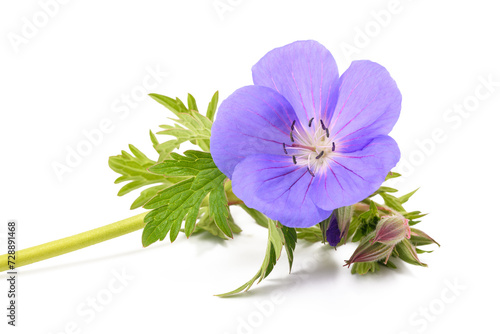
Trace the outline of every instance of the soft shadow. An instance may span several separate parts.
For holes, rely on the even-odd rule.
[[[59,269],[66,269],[78,266],[90,264],[94,264],[97,262],[113,259],[117,259],[141,252],[148,252],[160,247],[165,247],[171,244],[167,242],[161,242],[154,245],[148,247],[120,253],[87,259],[64,264],[60,264],[48,266],[41,268],[36,269],[22,268],[20,272],[24,276],[43,273],[48,272]],[[9,274],[5,273],[0,274],[0,279],[6,278]]]
[[[197,233],[192,235],[189,239],[193,239],[197,241],[194,243],[195,247],[200,246],[201,246],[201,250],[204,251],[215,246],[220,246],[227,247],[227,242],[235,240],[238,236],[236,235],[233,236],[233,239],[223,239],[219,237],[213,235],[207,232],[200,232],[202,233]]]
[[[258,284],[254,284],[249,291],[227,297],[223,297],[223,299],[240,298],[250,298],[269,295],[272,291],[280,290],[286,294],[304,285],[319,284],[335,279],[340,269],[340,265],[333,260],[332,250],[334,252],[333,248],[329,247],[320,247],[313,258],[304,260],[300,264],[292,266],[292,272],[288,275],[281,278],[267,278]],[[265,283],[261,285],[264,281]]]
[[[372,281],[391,280],[398,276],[410,276],[414,277],[414,273],[408,269],[411,265],[397,258],[391,258],[391,260],[397,267],[396,269],[390,268],[380,264],[380,270],[374,273],[368,273],[364,275],[352,275],[354,280],[359,283],[367,281]]]
[[[59,264],[46,266],[41,268],[33,269],[23,267],[20,272],[21,272],[23,276],[48,272],[59,269],[66,269],[81,265],[94,264],[97,262],[120,258],[143,252],[148,252],[161,247],[170,247],[172,243],[167,240],[159,242],[147,247],[110,255],[104,255],[100,257],[95,257],[84,260],[81,260],[69,263]],[[191,236],[191,238],[184,240],[176,240],[176,243],[183,242],[189,242],[189,239],[196,239],[196,242],[191,242],[199,251],[199,255],[217,246],[227,247],[227,240],[214,236],[209,233],[200,233]],[[4,272],[0,274],[0,279],[4,279],[8,277],[8,273]],[[234,236],[235,240],[238,236]],[[67,255],[65,254],[60,256]]]

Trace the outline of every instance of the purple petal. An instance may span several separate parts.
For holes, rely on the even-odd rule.
[[[306,168],[293,165],[292,156],[270,155],[259,154],[248,157],[237,165],[233,174],[233,192],[250,207],[259,210],[270,218],[279,221],[284,225],[290,227],[309,227],[327,218],[332,212],[319,209],[311,199],[310,194],[315,190],[312,186],[313,178],[308,172]]]
[[[250,155],[263,153],[268,154],[284,155],[283,143],[291,144],[290,137],[291,126],[296,117],[292,108],[285,98],[273,90],[266,87],[256,86],[247,86],[237,90],[224,101],[219,108],[216,119],[212,127],[211,144],[211,153],[216,164],[222,172],[232,179],[233,170],[238,163]]]
[[[328,227],[326,233],[326,237],[327,241],[331,246],[336,247],[337,245],[341,240],[341,233],[339,229],[337,218],[336,219],[335,213],[333,213]]]
[[[321,208],[325,210],[332,210],[341,207],[351,205],[364,199],[377,190],[384,180],[389,171],[394,167],[399,160],[400,156],[400,151],[395,141],[391,137],[383,135],[375,138],[361,150],[349,153],[339,153],[333,157],[329,167],[324,171],[317,174],[311,187],[314,189],[310,195],[313,201]]]
[[[335,107],[338,93],[338,70],[334,59],[330,52],[322,45],[314,41],[299,41],[273,50],[266,54],[252,69],[254,84],[268,87],[277,91],[287,99],[293,107],[300,121],[304,126],[313,116],[317,119],[329,119]]]
[[[344,152],[352,152],[362,148],[373,138],[379,135],[386,135],[391,131],[399,116],[401,108],[401,94],[395,82],[384,67],[376,63],[368,61],[355,61],[341,77],[338,101],[332,118],[329,123],[330,132],[333,136],[337,150]]]

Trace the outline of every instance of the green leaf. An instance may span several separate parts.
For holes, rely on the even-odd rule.
[[[213,122],[217,108],[218,103],[219,93],[220,92],[216,91],[212,98],[212,99],[208,106],[207,110],[206,117]]]
[[[391,192],[391,193],[399,191],[397,189],[385,186],[381,186],[378,190],[380,192]]]
[[[208,207],[202,207],[200,210],[200,218],[196,225],[195,229],[193,234],[198,233],[205,231],[217,237],[224,239],[229,239],[219,228],[216,224],[212,216],[207,212],[209,211]],[[229,212],[228,222],[232,232],[235,234],[241,233],[241,228],[235,223],[233,217]]]
[[[355,232],[352,238],[352,242],[357,242],[369,234],[375,231],[377,225],[380,220],[380,218],[377,213],[376,215],[371,208],[370,210],[363,213],[353,220],[352,224],[357,227]],[[372,207],[371,203],[369,207]]]
[[[400,197],[399,198],[399,202],[402,204],[406,203],[412,195],[416,193],[419,189],[420,188],[418,188],[413,191],[407,194]]]
[[[419,211],[413,211],[411,212],[407,212],[403,214],[405,218],[409,219],[410,220],[414,220],[420,218],[421,218],[427,215],[428,214],[423,214]]]
[[[407,239],[403,239],[400,243],[397,244],[395,250],[399,258],[404,261],[410,264],[420,266],[427,267],[427,264],[423,263],[419,260],[415,246]]]
[[[384,261],[379,261],[377,262],[381,265],[383,265],[389,268],[393,269],[397,269],[397,267],[394,263],[389,260],[388,259],[387,263],[384,263]]]
[[[189,110],[179,98],[175,98],[177,99],[175,100],[177,104],[180,111],[185,113],[189,113]]]
[[[398,191],[397,189],[389,187],[383,186],[382,186],[373,193],[369,196],[367,197],[370,198],[382,193],[393,193]]]
[[[285,242],[283,233],[281,228],[276,225],[278,224],[275,220],[268,219],[268,239],[266,251],[263,263],[258,271],[255,276],[251,278],[248,282],[236,289],[227,293],[216,295],[222,297],[228,297],[250,289],[254,284],[255,282],[259,283],[266,277],[267,277],[274,267],[281,254],[282,249]]]
[[[356,274],[363,275],[368,274],[366,273],[371,272],[373,273],[380,270],[380,266],[379,266],[378,262],[358,262],[353,264],[351,271],[352,274]]]
[[[386,176],[385,181],[395,178],[401,177],[401,174],[394,172],[388,172],[390,173]]]
[[[268,218],[263,214],[257,210],[248,207],[244,204],[240,204],[240,207],[244,209],[255,221],[258,225],[268,228]]]
[[[178,113],[178,119],[171,119],[178,124],[170,125],[163,125],[159,126],[164,130],[158,132],[158,134],[167,135],[175,137],[178,140],[175,144],[179,145],[184,142],[189,141],[194,141],[205,151],[209,151],[209,144],[211,133],[211,124],[209,120],[203,116],[197,113],[187,114],[189,113]]]
[[[210,216],[212,216],[218,228],[227,236],[233,237],[231,229],[228,222],[229,212],[228,202],[225,191],[223,186],[221,187],[217,187],[210,193],[209,198],[209,210]]]
[[[153,173],[171,177],[174,176],[180,177],[187,176],[194,176],[198,174],[200,170],[217,169],[210,154],[205,152],[189,150],[182,155],[177,153],[172,153],[172,160],[167,160],[149,168],[149,171]]]
[[[116,156],[111,156],[108,161],[110,168],[117,173],[122,175],[115,180],[115,183],[119,183],[129,181],[131,181],[122,187],[118,193],[118,196],[122,196],[134,190],[150,184],[161,183],[172,184],[169,180],[164,177],[149,172],[148,168],[154,165],[156,162],[148,158],[133,145],[128,145],[133,155],[132,155],[125,151],[120,152],[123,154]]]
[[[179,141],[177,139],[171,140],[161,143],[160,144],[153,132],[150,129],[150,138],[153,144],[154,149],[156,150],[159,155],[158,162],[161,162],[169,158],[169,157],[171,153],[174,149],[178,149],[180,145]]]
[[[427,253],[431,253],[434,251],[428,251],[417,248],[415,248],[415,249],[418,255],[419,254]]]
[[[440,248],[440,244],[438,243],[432,238],[424,232],[420,230],[415,228],[411,228],[411,236],[410,240],[412,244],[416,246],[420,246],[429,245],[434,243],[438,245]]]
[[[398,198],[389,194],[383,192],[379,194],[384,200],[385,204],[389,207],[399,212],[406,212]]]
[[[323,240],[323,234],[319,226],[318,225],[314,225],[314,226],[307,228],[296,228],[297,236],[298,239],[302,239],[313,243],[318,242],[322,242]]]
[[[379,212],[376,204],[374,203],[376,202],[370,201],[370,211],[373,217],[374,216],[379,217]]]
[[[153,186],[142,191],[139,197],[135,200],[131,206],[131,210],[141,207],[146,203],[160,191],[168,187],[174,183],[168,182],[166,182],[166,183],[155,186]]]
[[[285,226],[281,226],[281,229],[283,233],[284,237],[284,244],[289,264],[289,270],[291,273],[293,261],[293,253],[295,249],[297,241],[297,233],[295,229],[296,228],[290,228]]]
[[[159,240],[163,240],[170,231],[170,241],[175,240],[181,228],[182,223],[185,219],[185,232],[188,237],[194,230],[203,199],[213,191],[223,191],[225,176],[217,167],[209,153],[197,151],[186,151],[184,156],[177,154],[172,154],[173,160],[167,160],[150,168],[150,171],[167,176],[188,176],[190,177],[173,185],[161,191],[148,202],[144,207],[153,210],[146,215],[144,220],[146,224],[143,233],[142,240],[145,247]],[[217,215],[216,223],[224,227],[222,231],[229,237],[233,237],[230,228],[226,229],[225,224],[219,220],[225,214],[218,211],[214,214]],[[221,198],[216,196],[214,205],[221,205]]]
[[[190,94],[188,92],[188,106],[189,110],[191,110],[198,111],[198,109],[195,98]]]
[[[183,177],[166,177],[152,173],[149,170],[156,162],[150,159],[143,153],[133,145],[129,145],[132,155],[125,151],[120,152],[123,154],[109,157],[109,165],[112,170],[122,175],[116,179],[115,183],[131,181],[120,189],[118,195],[121,196],[142,187],[154,184],[160,184],[143,190],[138,198],[131,204],[131,209],[135,209],[142,206],[160,191],[184,179]],[[168,156],[172,150],[179,145],[168,142],[160,144],[154,134],[150,130],[150,138],[155,149],[158,152],[160,161]]]
[[[150,98],[151,97],[158,102],[166,107],[170,110],[175,113],[182,112],[184,112],[182,108],[181,108],[176,100],[166,96],[158,94],[149,94]]]
[[[179,145],[184,142],[189,141],[199,146],[203,151],[208,152],[210,151],[210,141],[212,121],[198,112],[196,103],[193,96],[188,94],[188,105],[190,109],[186,108],[180,99],[173,99],[169,97],[158,94],[150,94],[150,96],[158,102],[166,107],[175,114],[178,118],[170,118],[177,124],[171,125],[160,125],[164,130],[157,133],[159,134],[174,136],[177,139],[168,145],[170,146],[175,145]]]
[[[330,217],[329,217],[322,221],[318,223],[318,225],[321,231],[322,235],[322,243],[326,243],[327,242],[326,237],[326,233],[330,224],[331,218],[331,214]],[[332,214],[334,214],[333,211]]]

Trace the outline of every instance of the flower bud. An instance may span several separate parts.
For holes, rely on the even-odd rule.
[[[394,245],[400,242],[405,238],[409,239],[411,236],[411,232],[410,228],[408,224],[408,220],[402,216],[398,215],[392,216],[383,216],[377,225],[375,232],[375,237],[372,241],[372,243],[378,242],[383,244],[390,245]]]
[[[366,237],[362,240],[359,246],[358,246],[349,260],[345,261],[348,268],[352,263],[361,262],[371,262],[378,261],[384,258],[386,264],[394,248],[394,244],[385,244],[378,242],[374,243],[369,241],[375,236],[373,231]]]
[[[330,223],[326,232],[326,239],[331,246],[336,247],[343,238],[345,243],[348,233],[351,220],[352,220],[353,212],[354,211],[352,206],[345,206],[347,207],[342,207],[335,210],[334,211],[331,217]]]
[[[341,240],[341,232],[339,229],[338,221],[334,212],[331,216],[331,219],[328,227],[325,234],[326,240],[331,246],[336,247],[339,243]]]
[[[413,265],[417,265],[425,267],[427,267],[427,264],[423,263],[419,260],[415,246],[408,240],[404,239],[403,241],[396,245],[396,252],[399,258],[404,261]]]
[[[354,211],[353,206],[345,206],[347,207],[342,207],[335,210],[334,212],[337,217],[339,230],[340,230],[340,237],[344,239],[344,243],[346,240],[350,225],[353,215]]]

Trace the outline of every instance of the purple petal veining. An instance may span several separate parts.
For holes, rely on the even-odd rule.
[[[309,227],[325,219],[337,208],[351,205],[367,197],[377,189],[400,158],[399,148],[394,140],[388,135],[398,118],[401,106],[401,95],[394,81],[384,67],[369,61],[355,61],[340,78],[334,58],[325,47],[314,41],[299,41],[270,51],[252,69],[254,84],[237,90],[222,103],[212,129],[211,152],[215,162],[221,171],[232,179],[234,193],[248,205],[289,227]]]

